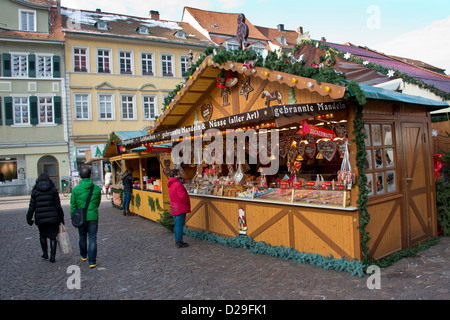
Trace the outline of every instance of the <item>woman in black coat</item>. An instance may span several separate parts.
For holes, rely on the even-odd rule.
[[[61,206],[59,194],[48,174],[42,173],[36,181],[36,183],[32,190],[29,208],[26,216],[27,222],[30,226],[35,222],[38,227],[40,236],[40,242],[43,253],[42,258],[48,259],[47,237],[50,239],[50,262],[55,262],[56,248],[57,245],[56,238],[59,231],[59,224],[64,222],[64,214]],[[34,214],[35,221],[32,220]]]

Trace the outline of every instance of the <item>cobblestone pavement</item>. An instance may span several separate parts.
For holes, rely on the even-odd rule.
[[[353,276],[346,272],[333,271],[258,254],[251,254],[245,249],[233,248],[185,237],[190,246],[182,249],[175,248],[173,234],[156,223],[137,216],[125,217],[104,198],[101,205],[98,238],[98,267],[91,270],[86,262],[82,262],[78,254],[78,231],[70,225],[69,210],[69,199],[61,197],[71,240],[74,250],[71,254],[63,255],[58,251],[54,265],[40,258],[41,252],[39,244],[37,227],[26,225],[25,216],[28,205],[28,197],[0,198],[0,300],[42,299],[75,300],[141,300],[145,299],[160,300],[375,300],[405,299],[410,300],[450,300],[450,238],[442,238],[439,244],[414,256],[401,260],[392,266],[381,270],[381,289],[367,289],[367,277]],[[79,266],[81,274],[81,289],[69,289],[67,285],[69,277],[73,274],[67,270],[70,265]]]

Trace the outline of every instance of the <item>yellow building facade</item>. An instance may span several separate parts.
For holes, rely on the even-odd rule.
[[[184,78],[184,74],[197,55],[214,44],[186,23],[163,21],[152,10],[152,18],[142,18],[106,13],[99,11],[84,11],[62,8],[61,12],[65,37],[65,57],[66,69],[68,117],[69,129],[69,145],[72,169],[77,171],[77,166],[85,161],[84,152],[94,145],[103,147],[107,140],[109,132],[118,131],[145,130],[151,128],[160,112],[165,98]],[[101,181],[103,173],[102,168],[94,166],[94,179]]]

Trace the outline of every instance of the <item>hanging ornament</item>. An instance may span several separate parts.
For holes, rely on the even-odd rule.
[[[250,78],[246,79],[248,80],[241,80],[241,88],[239,93],[240,95],[244,95],[246,100],[248,99],[248,95],[251,91],[255,90],[250,86]]]

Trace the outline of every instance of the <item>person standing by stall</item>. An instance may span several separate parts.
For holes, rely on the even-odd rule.
[[[79,234],[79,248],[82,261],[89,260],[89,264],[90,268],[95,268],[97,265],[96,259],[97,255],[97,243],[98,221],[99,215],[98,210],[101,200],[101,190],[99,186],[95,185],[91,179],[91,169],[86,166],[82,166],[80,170],[80,176],[82,179],[78,185],[72,191],[70,202],[71,208],[71,217],[76,208],[85,208],[88,196],[89,196],[91,189],[94,186],[91,198],[86,213],[86,222],[82,227],[78,228]]]
[[[129,210],[130,200],[131,202],[132,187],[134,182],[134,178],[132,176],[133,169],[132,168],[128,168],[128,170],[122,175],[123,187],[123,192],[124,196],[123,197],[123,201],[122,205],[123,215],[131,215]]]
[[[189,245],[183,241],[182,236],[186,218],[186,213],[189,213],[191,210],[190,203],[190,199],[186,189],[179,179],[179,171],[175,169],[170,171],[169,176],[168,186],[170,202],[171,213],[174,219],[174,225],[175,243],[176,247],[181,248],[186,247]]]
[[[42,258],[48,259],[48,249],[47,238],[50,238],[50,257],[49,261],[53,263],[55,262],[55,258],[57,246],[57,242],[56,238],[59,231],[59,224],[64,222],[64,213],[61,206],[59,194],[53,182],[47,174],[43,173],[38,178],[35,185],[32,190],[29,208],[26,217],[27,223],[31,226],[35,222],[39,230],[40,242],[43,253]],[[34,222],[32,219],[34,214]]]

